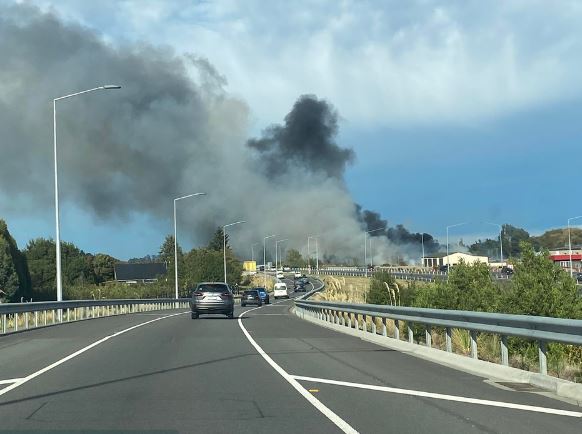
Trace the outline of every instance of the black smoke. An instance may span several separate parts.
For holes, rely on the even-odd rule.
[[[340,147],[336,142],[336,138],[338,131],[338,113],[327,101],[320,99],[313,95],[303,95],[295,103],[292,109],[286,116],[284,120],[284,125],[272,125],[264,131],[261,138],[248,140],[247,145],[257,151],[260,155],[260,160],[264,166],[266,173],[276,175],[286,172],[289,167],[299,166],[313,173],[321,173],[328,177],[342,180],[347,165],[353,162],[355,155],[353,150]]]

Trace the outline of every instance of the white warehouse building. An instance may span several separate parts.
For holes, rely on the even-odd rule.
[[[455,252],[457,253],[452,253],[447,256],[446,253],[439,253],[431,256],[423,257],[423,267],[433,268],[442,266],[447,265],[453,266],[458,264],[462,261],[467,264],[473,264],[479,262],[489,264],[489,258],[486,256],[478,256],[459,252]]]

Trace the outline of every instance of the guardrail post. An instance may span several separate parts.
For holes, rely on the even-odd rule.
[[[2,333],[5,334],[6,334],[7,330],[7,316],[8,315],[4,314],[2,316]]]
[[[43,323],[45,327],[47,324],[47,312],[45,309],[43,312]]]
[[[362,317],[363,322],[362,329],[363,332],[367,332],[367,315],[363,314]]]
[[[29,327],[29,313],[27,312],[25,312],[25,329],[28,329]]]
[[[447,327],[446,330],[446,351],[450,353],[451,351],[452,353],[452,331],[450,327]]]
[[[15,313],[14,316],[14,328],[13,326],[14,331],[18,331],[18,313]]]
[[[382,323],[382,335],[385,337],[387,337],[387,319],[386,317],[382,317],[381,319]]]
[[[351,313],[347,313],[347,324],[346,324],[348,328],[352,328],[351,315]]]
[[[477,337],[477,333],[471,329],[470,334],[471,353],[471,357],[474,359],[478,359]]]
[[[507,336],[503,335],[502,334],[500,343],[501,349],[501,361],[502,365],[507,366],[509,365],[508,358],[508,349]]]
[[[407,323],[408,338],[408,342],[412,344],[413,342],[414,344],[414,335],[413,330],[410,323]]]
[[[399,320],[394,320],[394,339],[399,340],[401,340],[400,339]]]
[[[56,312],[53,308],[52,313],[52,324],[54,325],[56,322]]]
[[[431,327],[429,326],[428,325],[425,329],[425,342],[427,347],[431,348],[432,346],[432,342]]]
[[[540,341],[538,342],[539,364],[539,371],[542,375],[546,375],[548,374],[547,369],[547,345],[545,341]]]
[[[376,317],[372,316],[371,319],[372,320],[371,333],[375,335],[376,334],[377,334]]]

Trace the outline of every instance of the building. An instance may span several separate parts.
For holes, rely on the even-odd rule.
[[[570,250],[567,248],[560,249],[554,249],[550,250],[550,259],[565,269],[570,269]],[[577,272],[582,271],[582,249],[578,248],[572,248],[572,269]]]
[[[446,253],[439,253],[429,256],[423,258],[423,266],[430,268],[437,268],[441,266],[448,265],[452,266],[458,264],[462,261],[467,264],[471,264],[479,262],[489,264],[489,258],[485,256],[477,256],[465,253],[457,252],[456,253],[452,253],[447,256]]]
[[[165,263],[116,263],[114,266],[115,281],[122,282],[129,284],[144,283],[149,283],[156,282],[160,276],[166,275],[167,267]]]

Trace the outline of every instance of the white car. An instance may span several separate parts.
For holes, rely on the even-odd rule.
[[[297,278],[301,278],[302,276],[303,275],[299,272],[295,272],[294,277]]]
[[[277,279],[283,279],[284,277],[284,273],[281,271],[277,271],[276,275]]]
[[[275,299],[282,298],[289,298],[288,290],[287,289],[287,285],[283,282],[279,282],[275,284],[274,289],[274,297]]]

